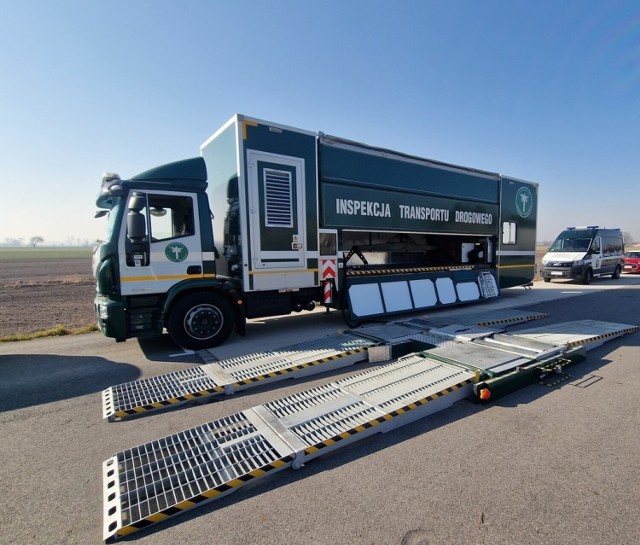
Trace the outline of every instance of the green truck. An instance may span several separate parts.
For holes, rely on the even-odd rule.
[[[342,311],[349,325],[384,316],[444,306],[484,301],[499,296],[501,288],[530,285],[534,277],[538,184],[494,173],[449,164],[236,114],[201,146],[201,156],[160,166],[124,180],[115,174],[105,174],[97,200],[98,216],[107,215],[106,237],[94,250],[93,266],[97,284],[96,315],[103,334],[119,340],[168,331],[177,344],[196,351],[223,343],[234,331],[244,335],[247,319],[312,310],[318,305]]]

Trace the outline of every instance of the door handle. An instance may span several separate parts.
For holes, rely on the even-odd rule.
[[[190,275],[198,275],[202,274],[202,267],[199,265],[192,265],[187,268],[187,274]]]

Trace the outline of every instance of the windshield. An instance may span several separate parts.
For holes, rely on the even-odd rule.
[[[585,252],[589,250],[591,238],[582,236],[578,236],[574,233],[571,235],[560,235],[551,246],[548,251],[551,252]]]
[[[112,198],[109,203],[110,205],[110,209],[107,214],[107,217],[104,234],[104,238],[102,242],[108,242],[112,240],[116,231],[116,227],[119,222],[118,220],[121,215],[122,199],[120,198]]]
[[[625,256],[629,258],[640,258],[640,251],[632,251],[626,253]]]

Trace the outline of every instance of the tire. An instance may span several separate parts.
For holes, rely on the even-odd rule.
[[[350,308],[343,308],[342,311],[343,320],[348,327],[354,329],[362,325],[362,321],[357,321],[353,319],[352,314]]]
[[[593,272],[591,268],[587,268],[584,273],[582,280],[582,284],[586,285],[590,284],[592,279],[593,279]]]
[[[619,279],[621,275],[621,267],[618,265],[617,265],[612,275],[611,274],[612,279]]]
[[[549,283],[551,280],[551,278],[548,278],[544,277],[543,279],[545,283]]]
[[[234,317],[233,310],[228,300],[221,295],[213,293],[194,293],[188,295],[176,302],[170,311],[167,324],[170,336],[178,345],[191,350],[199,350],[217,346],[224,342],[232,333],[234,325]]]

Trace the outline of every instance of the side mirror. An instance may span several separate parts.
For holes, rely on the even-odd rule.
[[[137,210],[130,210],[127,216],[127,230],[129,239],[133,242],[141,242],[146,236],[146,220],[144,215]]]

